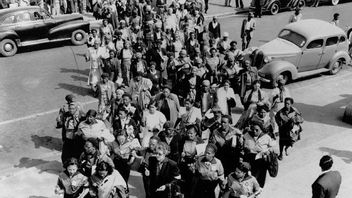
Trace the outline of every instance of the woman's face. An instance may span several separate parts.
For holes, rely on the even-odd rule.
[[[258,111],[258,115],[260,118],[264,118],[266,116],[267,112],[263,109],[262,109]]]
[[[165,154],[162,150],[158,149],[156,151],[156,158],[158,162],[162,162],[165,158]]]
[[[186,109],[189,110],[194,106],[190,103],[192,102],[186,101],[185,104]]]
[[[259,84],[261,83],[256,83],[253,85],[253,89],[256,91],[259,90],[261,85]]]
[[[89,123],[93,123],[95,120],[94,116],[88,116],[87,119],[88,124]]]
[[[74,175],[77,171],[78,169],[77,165],[71,165],[67,167],[67,172],[69,173],[69,177],[70,176]]]
[[[222,127],[223,129],[227,129],[229,126],[229,122],[228,118],[224,117],[223,117],[221,121]]]
[[[290,109],[292,106],[292,104],[290,100],[285,100],[285,107],[286,109]]]
[[[224,85],[224,89],[227,90],[228,90],[230,86],[229,83],[226,82]]]
[[[168,97],[170,94],[170,90],[167,88],[166,88],[163,90],[163,94],[166,96],[164,97]]]
[[[108,171],[106,170],[99,170],[98,173],[101,178],[105,178],[107,175]]]
[[[108,21],[107,20],[103,20],[103,25],[106,26],[108,25]]]
[[[114,58],[115,57],[115,53],[113,52],[109,52],[109,54],[110,58]]]
[[[149,109],[149,113],[152,114],[154,114],[156,110],[156,109],[155,105],[150,105]]]
[[[117,91],[116,94],[117,99],[121,99],[123,94],[119,91]]]
[[[258,137],[262,132],[261,128],[257,125],[254,125],[252,128],[253,133],[254,137]]]
[[[155,151],[158,141],[155,139],[150,139],[149,144],[149,148],[153,151]]]
[[[126,137],[124,135],[120,135],[116,137],[116,139],[119,144],[120,145],[124,144],[126,140]]]
[[[126,117],[126,112],[124,111],[119,111],[118,115],[120,119],[125,119]]]
[[[211,55],[213,58],[216,54],[216,50],[211,50]]]
[[[196,132],[195,132],[194,128],[192,128],[187,131],[187,136],[189,140],[194,140],[196,136]]]
[[[240,179],[244,177],[245,176],[245,172],[244,172],[241,170],[237,168],[236,167],[235,173],[236,179]]]
[[[205,151],[205,157],[207,161],[212,161],[215,155],[215,154],[212,148],[208,147],[207,147]]]
[[[88,154],[94,154],[96,152],[96,148],[92,145],[92,143],[87,141],[84,146],[84,151]]]

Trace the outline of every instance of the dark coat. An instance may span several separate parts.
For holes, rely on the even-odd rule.
[[[218,22],[216,27],[214,28],[212,24],[214,22],[210,22],[208,27],[209,31],[209,33],[210,37],[216,39],[216,38],[220,38],[221,37],[220,24],[219,22]]]
[[[169,145],[170,149],[170,152],[167,157],[174,161],[178,163],[180,160],[181,154],[183,150],[183,140],[180,134],[175,134],[171,141]],[[161,141],[167,143],[166,139],[166,135],[164,131],[163,131],[158,134],[160,135],[158,135]]]
[[[153,48],[148,51],[147,50],[146,57],[146,61],[150,64],[152,61],[156,63],[156,69],[160,71],[162,69],[161,65],[163,61],[163,56],[162,58],[156,48]],[[167,52],[163,49],[161,49],[162,54],[165,55],[166,53]]]
[[[312,191],[313,195],[312,198],[334,198],[337,196],[341,183],[341,176],[339,172],[337,171],[329,171],[319,176],[316,181],[312,184]]]
[[[169,193],[170,193],[168,189],[164,190],[166,191],[156,192],[156,191],[159,187],[163,185],[172,186],[177,183],[177,181],[176,177],[179,177],[179,169],[176,162],[173,161],[167,158],[164,159],[162,167],[159,173],[159,175],[155,174],[157,173],[157,167],[158,163],[156,159],[157,158],[149,158],[150,183],[150,192],[152,193],[152,197],[155,198],[167,198]]]
[[[115,119],[112,124],[113,128],[113,133],[116,138],[116,136],[119,130],[126,129],[127,126],[132,126],[134,130],[134,134],[136,138],[138,134],[139,133],[136,122],[132,119],[131,118],[127,124],[126,124],[124,128],[122,127],[121,120],[119,119]]]

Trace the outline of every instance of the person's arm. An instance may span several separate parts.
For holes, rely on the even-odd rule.
[[[325,190],[321,185],[317,183],[313,183],[312,188],[312,198],[325,198],[326,196]]]

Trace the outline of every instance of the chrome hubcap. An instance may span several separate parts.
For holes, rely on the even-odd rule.
[[[4,50],[7,52],[9,52],[13,50],[13,45],[9,43],[6,43],[4,46]]]
[[[334,5],[338,4],[339,0],[332,0],[332,4]]]
[[[83,39],[83,35],[80,33],[78,33],[75,35],[75,39],[79,41]]]
[[[276,13],[278,10],[278,6],[277,5],[273,5],[272,9],[272,13]]]

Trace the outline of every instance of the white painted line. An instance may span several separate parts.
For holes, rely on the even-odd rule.
[[[0,122],[0,126],[13,123],[20,121],[31,119],[42,116],[54,113],[58,113],[59,109],[59,108],[51,110],[48,111],[35,114],[30,115],[23,117],[21,117],[13,119]],[[80,104],[87,105],[92,104],[99,101],[95,100],[91,100],[93,101],[84,102],[86,103],[82,103]]]

